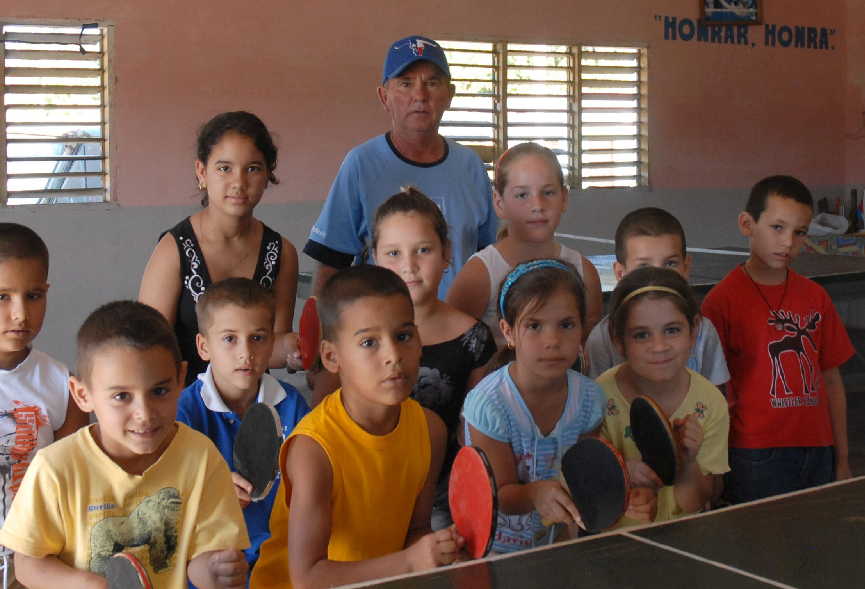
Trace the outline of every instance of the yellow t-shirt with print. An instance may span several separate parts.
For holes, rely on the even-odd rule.
[[[103,573],[108,558],[117,551],[129,552],[142,562],[154,587],[178,589],[187,587],[187,563],[196,556],[207,551],[226,549],[243,549],[249,546],[246,528],[227,464],[209,439],[179,422],[175,436],[158,460],[141,475],[128,474],[95,443],[91,425],[39,451],[28,469],[0,533],[0,544],[32,557],[56,556],[64,563],[77,569]]]
[[[703,440],[697,455],[697,462],[703,474],[719,475],[729,471],[728,458],[729,413],[726,400],[718,389],[709,381],[698,373],[688,369],[690,380],[689,390],[681,404],[670,417],[671,422],[676,419],[682,419],[693,412],[703,429]],[[630,404],[619,389],[615,377],[621,364],[606,371],[595,380],[602,388],[607,398],[601,434],[616,447],[626,460],[638,460],[642,458],[632,436],[629,416]],[[656,521],[665,521],[684,515],[676,502],[673,486],[665,486],[659,491]],[[641,522],[623,518],[617,526],[635,525]]]

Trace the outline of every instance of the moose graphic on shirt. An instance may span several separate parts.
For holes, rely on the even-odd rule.
[[[818,388],[818,380],[819,376],[816,368],[805,348],[806,340],[810,345],[812,350],[816,351],[817,347],[812,335],[816,330],[822,319],[821,313],[817,312],[809,313],[804,319],[798,314],[781,310],[773,310],[769,319],[768,324],[785,333],[782,337],[769,343],[767,347],[772,366],[770,394],[773,399],[779,396],[778,381],[782,384],[784,395],[791,395],[795,392],[790,386],[790,377],[782,362],[782,356],[786,353],[792,353],[797,361],[801,380],[801,391],[806,395],[816,395]],[[787,369],[791,368],[788,362]]]

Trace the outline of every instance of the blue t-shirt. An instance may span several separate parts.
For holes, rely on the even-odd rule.
[[[568,395],[563,412],[553,429],[546,437],[542,435],[509,372],[509,364],[486,376],[467,396],[463,411],[465,422],[488,437],[510,445],[516,462],[518,480],[523,483],[559,478],[562,456],[582,435],[598,428],[603,417],[604,395],[601,389],[595,382],[575,371],[568,370]],[[524,514],[506,514],[498,511],[496,532],[492,549],[497,552],[511,552],[533,547],[537,538],[546,539],[548,535],[537,511]],[[466,426],[465,439],[467,445],[471,443],[470,431]]]
[[[492,203],[491,183],[478,156],[471,150],[451,140],[446,140],[446,151],[442,161],[425,164],[414,163],[399,155],[386,135],[380,135],[352,149],[343,161],[318,219],[312,228],[304,252],[320,262],[338,268],[348,267],[368,244],[375,212],[379,205],[408,185],[415,186],[438,205],[447,221],[452,248],[452,264],[446,269],[439,287],[439,297],[443,299],[451,282],[470,255],[496,241],[497,222]]]
[[[213,379],[210,364],[205,372],[199,375],[196,381],[182,391],[178,405],[177,420],[204,434],[211,439],[228,464],[230,471],[235,471],[233,460],[233,445],[242,420],[227,407],[217,391]],[[290,434],[297,422],[311,410],[298,391],[289,384],[278,380],[269,374],[263,374],[257,401],[265,403],[274,407],[281,421],[283,440]],[[244,551],[251,568],[258,558],[260,545],[270,536],[269,519],[280,481],[278,476],[268,495],[262,500],[250,503],[243,511],[251,546]],[[222,491],[234,493],[233,488]]]

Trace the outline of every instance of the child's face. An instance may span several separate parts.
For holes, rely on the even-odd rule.
[[[0,369],[12,369],[26,358],[31,342],[38,334],[42,325],[46,309],[46,295],[48,288],[44,264],[37,258],[8,258],[0,262]]]
[[[421,353],[421,344],[414,321],[412,302],[403,295],[394,294],[386,297],[374,296],[360,298],[344,306],[340,314],[339,325],[333,341],[322,341],[322,361],[329,371],[339,373],[343,390],[347,394],[357,395],[368,404],[382,406],[397,406],[409,396],[417,379]]]
[[[514,348],[517,361],[521,371],[546,379],[560,377],[573,365],[581,350],[582,329],[577,302],[573,294],[560,288],[551,295],[541,307],[529,308],[517,318],[515,329],[504,320],[500,320],[500,326],[508,344]]]
[[[418,303],[437,296],[438,288],[443,273],[447,266],[446,253],[429,219],[417,213],[396,213],[387,217],[379,223],[378,232],[379,237],[375,252],[375,260],[377,264],[393,271],[404,280],[410,291],[413,302]]]
[[[507,173],[507,184],[502,195],[496,192],[494,196],[494,204],[497,215],[508,222],[508,232],[521,241],[536,242],[544,242],[550,240],[567,205],[567,194],[559,179],[557,170],[553,169],[548,161],[540,156],[529,154],[521,157],[511,163]]]
[[[652,382],[667,382],[678,376],[686,367],[692,345],[694,333],[686,317],[675,305],[669,297],[653,298],[644,296],[631,304],[625,327],[623,341],[616,342],[631,369],[638,376]]]
[[[234,132],[227,132],[213,147],[207,162],[196,161],[195,167],[198,179],[207,189],[209,207],[217,209],[229,215],[236,216],[250,215],[253,209],[259,202],[268,183],[268,171],[265,158],[250,137]]]
[[[625,264],[620,264],[617,260],[614,264],[614,270],[618,280],[635,269],[645,267],[651,267],[666,268],[674,270],[687,280],[690,266],[690,257],[683,254],[683,247],[680,236],[673,234],[665,234],[656,236],[632,236],[627,238],[625,246],[626,256]]]
[[[215,384],[220,394],[224,397],[232,399],[242,398],[250,394],[257,393],[262,375],[268,367],[274,343],[273,330],[274,315],[267,307],[259,305],[245,308],[232,304],[224,304],[212,310],[210,317],[210,325],[204,334],[198,334],[196,340],[199,354],[203,360],[210,362]]]
[[[176,432],[175,420],[178,398],[186,367],[179,367],[170,351],[158,345],[144,350],[121,344],[107,343],[94,351],[90,374],[81,379],[74,377],[70,379],[74,399],[84,412],[95,412],[98,422],[95,436],[100,446],[114,461],[128,472],[140,474],[158,460]]]
[[[812,215],[811,208],[790,198],[772,195],[767,198],[766,207],[756,222],[748,212],[741,213],[739,219],[740,230],[749,239],[752,259],[771,270],[784,270],[799,253],[804,242]]]

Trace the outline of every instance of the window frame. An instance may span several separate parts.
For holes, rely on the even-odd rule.
[[[115,33],[115,23],[109,20],[6,18],[0,18],[0,98],[0,164],[0,209],[33,211],[55,206],[72,207],[90,207],[97,206],[110,209],[116,204],[115,181],[116,142],[111,138],[114,121],[114,88],[115,78],[113,72]],[[2,32],[4,26],[67,27],[79,28],[89,24],[96,24],[101,31],[102,55],[101,81],[102,98],[100,106],[102,113],[100,124],[102,132],[102,155],[100,160],[102,167],[103,196],[101,200],[84,202],[9,203],[8,174],[7,120],[5,98],[6,56],[5,39]],[[45,126],[52,126],[49,121]],[[62,194],[52,193],[58,197]]]
[[[563,167],[566,180],[572,190],[607,191],[650,191],[649,123],[648,119],[649,91],[648,69],[649,65],[649,45],[644,42],[625,43],[585,42],[555,39],[533,40],[484,36],[470,36],[443,34],[439,35],[431,34],[430,38],[442,43],[484,43],[492,45],[491,53],[496,74],[491,81],[494,85],[493,99],[492,150],[485,146],[468,144],[481,156],[489,171],[508,145],[508,111],[513,109],[507,109],[507,72],[508,66],[507,61],[508,45],[565,46],[572,62],[567,82],[573,86],[569,97],[568,120],[568,150],[570,154],[570,167]],[[636,152],[635,173],[627,178],[635,178],[635,186],[581,186],[590,176],[582,177],[584,169],[582,141],[591,136],[584,135],[581,121],[583,94],[581,71],[583,49],[598,47],[637,50],[637,91],[634,95],[637,104],[632,110],[636,114],[637,146],[631,150],[621,150]],[[444,47],[445,52],[462,50]],[[441,126],[447,128],[448,122],[443,120]],[[458,111],[462,109],[450,107]]]

